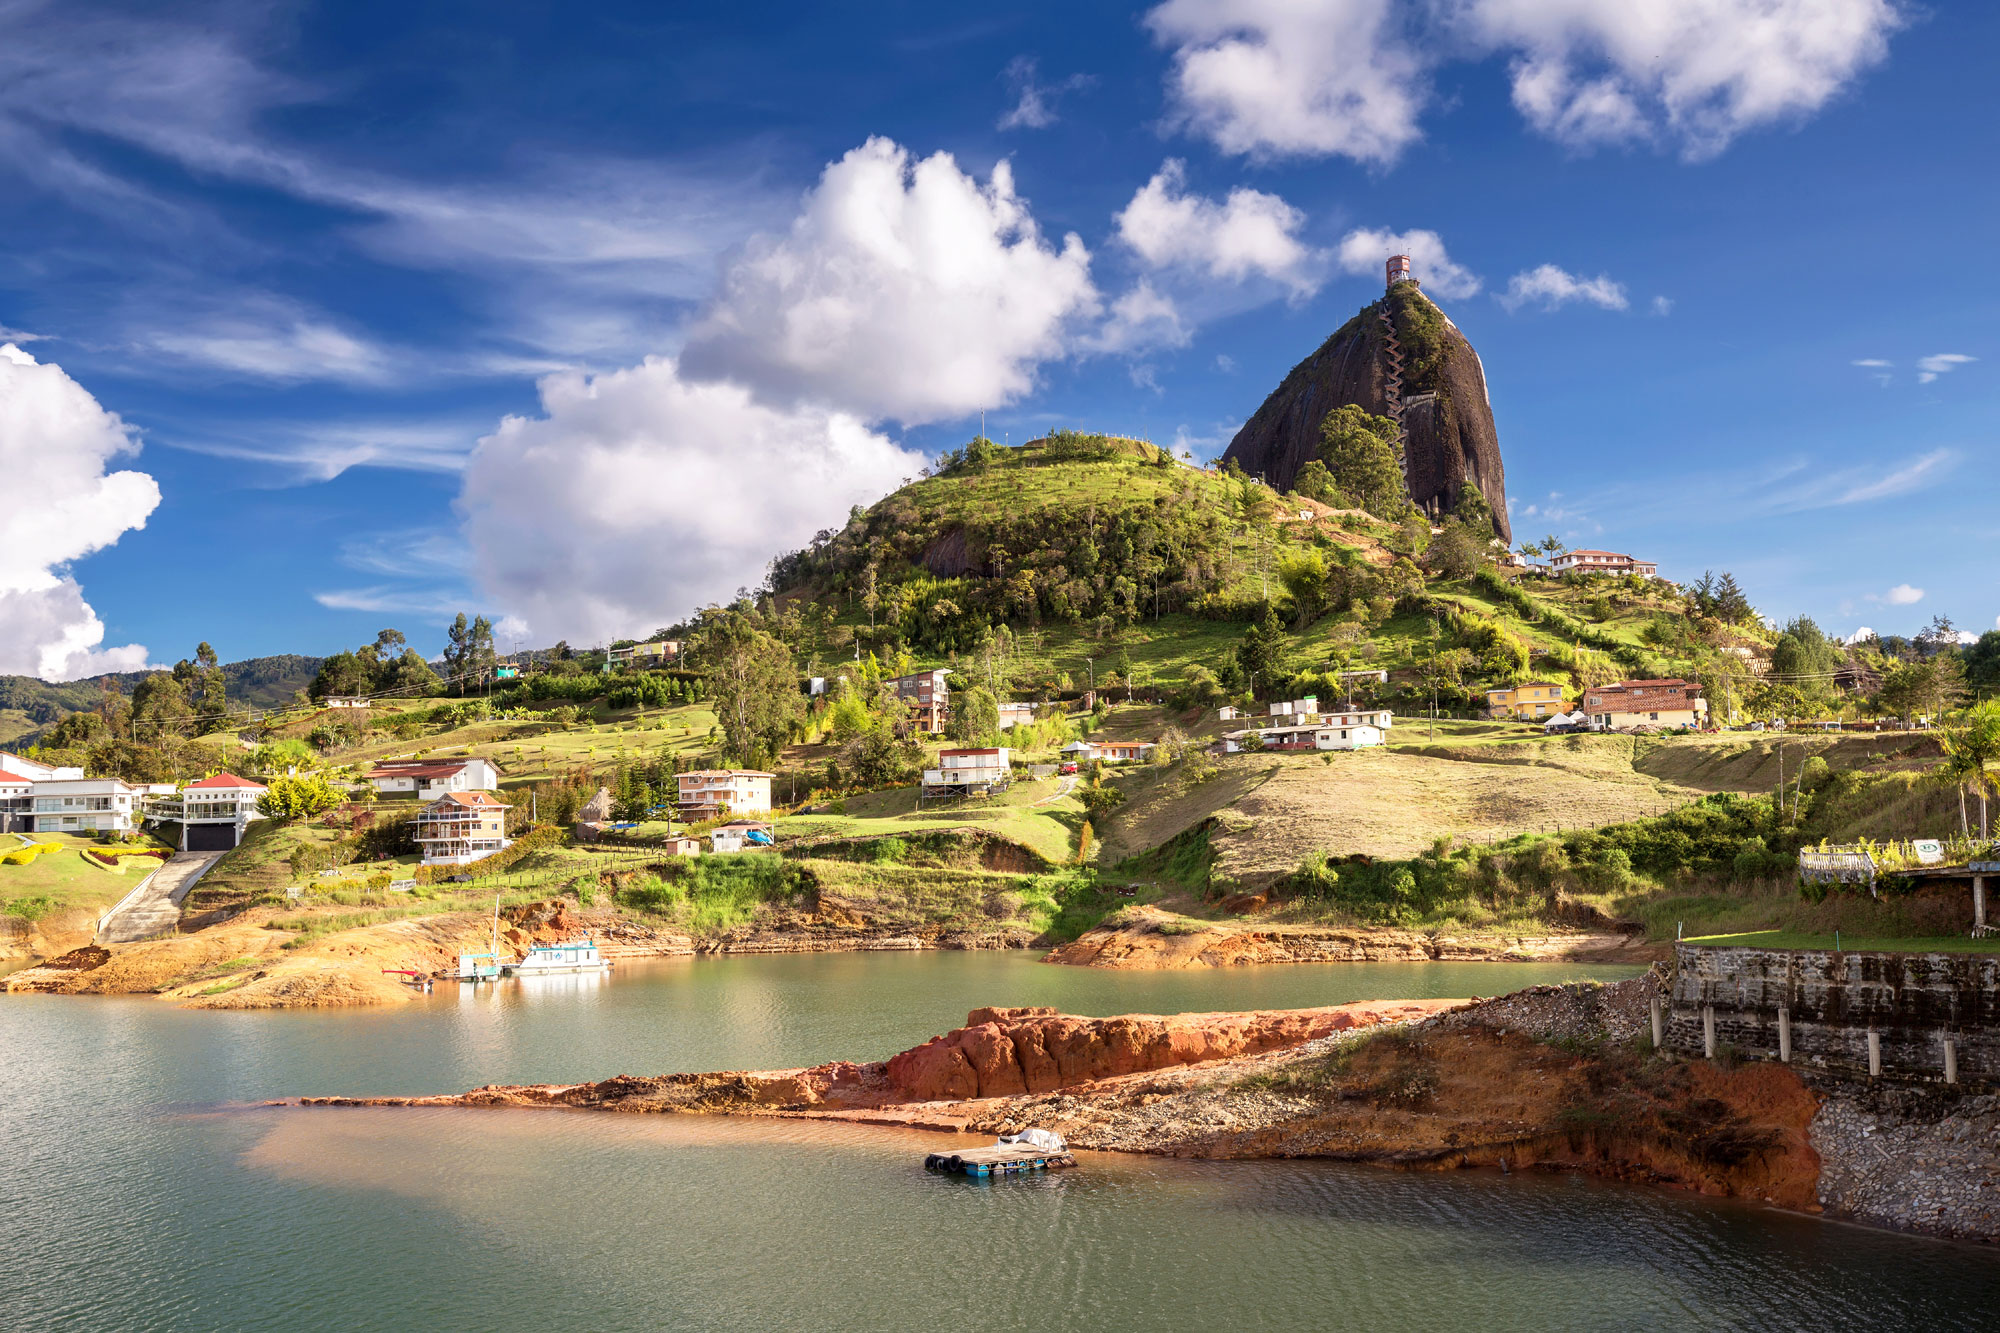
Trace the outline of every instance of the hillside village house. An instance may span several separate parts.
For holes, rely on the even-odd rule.
[[[1585,549],[1569,551],[1555,557],[1549,564],[1553,572],[1564,573],[1574,570],[1592,573],[1624,574],[1633,573],[1648,578],[1657,577],[1657,563],[1639,560],[1625,554]]]
[[[1372,712],[1329,714],[1310,724],[1245,729],[1223,734],[1223,748],[1226,753],[1236,753],[1251,749],[1286,751],[1322,750],[1353,750],[1384,745],[1388,714]]]
[[[489,791],[498,787],[502,774],[496,765],[486,758],[472,756],[458,759],[418,760],[384,760],[362,776],[364,780],[374,785],[379,794],[386,797],[411,797],[424,801],[454,791]]]
[[[1588,715],[1592,728],[1601,731],[1640,726],[1679,727],[1706,726],[1708,711],[1701,684],[1676,679],[1636,680],[1586,689],[1582,711]]]
[[[86,777],[82,767],[54,767],[10,752],[0,751],[0,769],[34,781],[80,779]]]
[[[1533,681],[1522,685],[1486,691],[1487,710],[1494,719],[1542,720],[1564,711],[1563,688],[1560,684],[1544,681]]]
[[[367,709],[371,707],[371,699],[359,696],[328,695],[320,701],[321,707],[328,709]]]
[[[424,807],[416,817],[414,837],[425,865],[464,865],[503,850],[512,843],[505,836],[505,812],[512,807],[486,790],[446,792]]]
[[[1062,747],[1061,752],[1067,758],[1081,762],[1096,760],[1107,763],[1145,762],[1158,746],[1150,742],[1098,742],[1076,741]]]
[[[770,815],[772,807],[771,783],[774,774],[753,770],[702,770],[677,775],[677,806],[682,818],[695,822],[728,814]]]
[[[33,784],[32,831],[84,833],[103,831],[124,833],[134,829],[147,789],[110,778],[67,778],[37,781]]]
[[[627,665],[638,667],[663,664],[678,659],[682,646],[681,641],[662,640],[609,649],[606,656],[606,670]]]
[[[0,833],[28,831],[32,822],[32,797],[33,779],[0,769]]]
[[[913,726],[917,729],[932,734],[942,733],[948,717],[949,690],[946,680],[948,673],[942,669],[891,678],[887,683],[895,689],[898,698],[910,711]]]
[[[747,821],[732,821],[714,828],[709,834],[710,851],[717,854],[741,852],[754,846],[769,850],[768,841],[762,843],[752,842],[749,835],[755,832],[770,833],[770,824]]]
[[[940,751],[938,767],[924,770],[919,799],[934,799],[975,795],[989,795],[1007,788],[1011,775],[1010,753],[1007,747],[949,748]]]
[[[186,785],[180,792],[149,798],[143,813],[147,820],[180,825],[175,840],[182,851],[227,851],[239,845],[250,821],[263,818],[257,804],[267,789],[264,785],[223,772]]]

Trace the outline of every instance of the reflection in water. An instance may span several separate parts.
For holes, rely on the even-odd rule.
[[[856,1328],[1381,1328],[1489,1333],[1508,1328],[1988,1327],[2000,1266],[1992,1253],[1687,1197],[1556,1177],[1407,1174],[1310,1162],[1202,1163],[1084,1154],[1078,1170],[985,1183],[926,1175],[921,1155],[950,1137],[853,1125],[522,1111],[197,1109],[314,1093],[451,1091],[490,1082],[569,1082],[621,1072],[782,1066],[889,1054],[955,1024],[976,1004],[1051,1004],[1086,1013],[1298,1006],[1377,996],[1489,993],[1588,970],[1434,965],[1256,968],[1193,974],[1115,974],[1046,967],[1020,956],[928,954],[666,961],[611,974],[442,990],[398,1011],[194,1014],[150,1001],[17,997],[0,1002],[0,1215],[7,1229],[0,1329],[268,1330],[547,1326],[598,1330]]]

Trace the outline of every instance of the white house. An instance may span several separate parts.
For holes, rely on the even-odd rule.
[[[418,814],[414,837],[422,853],[423,865],[464,865],[491,855],[512,845],[505,835],[505,812],[512,807],[485,790],[444,792]]]
[[[258,809],[258,802],[267,789],[264,785],[223,772],[187,785],[179,792],[148,798],[143,809],[146,820],[179,824],[178,846],[185,851],[226,851],[239,845],[250,821],[264,817]]]
[[[1657,577],[1657,563],[1637,559],[1627,554],[1588,549],[1566,551],[1550,561],[1550,568],[1557,574],[1577,570],[1589,573],[1605,573],[1616,574],[1635,573],[1647,578]]]
[[[1350,750],[1382,745],[1385,741],[1382,729],[1372,724],[1346,718],[1338,720],[1330,719],[1314,724],[1248,729],[1225,733],[1223,739],[1225,752],[1234,753],[1252,749],[1279,751],[1331,750]]]
[[[56,767],[41,763],[10,752],[0,751],[0,769],[35,781],[81,779],[86,776],[82,767]]]
[[[677,775],[677,805],[682,817],[695,821],[727,814],[769,815],[772,808],[771,782],[774,775],[768,772],[748,770],[702,770]]]
[[[144,789],[115,779],[63,778],[33,783],[32,831],[85,833],[99,831],[128,832],[134,827],[144,795]]]
[[[1117,741],[1093,742],[1077,741],[1064,746],[1059,753],[1081,762],[1096,760],[1111,764],[1146,761],[1158,746],[1151,742],[1123,742]]]
[[[370,709],[371,699],[361,696],[329,695],[320,700],[321,707],[328,709]]]
[[[420,800],[429,800],[453,791],[489,791],[498,787],[502,772],[485,757],[469,756],[464,758],[424,760],[383,760],[363,776],[383,796],[410,796]]]
[[[764,847],[764,844],[750,842],[748,836],[753,831],[768,831],[770,825],[748,821],[733,821],[714,828],[709,834],[711,853],[722,854],[740,852],[753,847]]]
[[[27,831],[32,823],[32,779],[0,768],[0,833]]]
[[[930,799],[978,794],[989,795],[1006,788],[1011,776],[1010,754],[1007,747],[949,748],[940,751],[938,768],[924,770],[920,797]]]

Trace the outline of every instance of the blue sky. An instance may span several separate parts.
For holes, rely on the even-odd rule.
[[[2000,27],[1988,6],[1758,0],[1172,0],[1156,6],[1019,6],[959,14],[933,5],[42,5],[0,0],[0,343],[0,463],[16,494],[0,527],[0,670],[65,675],[185,656],[204,637],[228,658],[349,646],[392,624],[432,651],[455,610],[486,611],[522,644],[640,634],[761,577],[765,559],[872,499],[977,427],[1018,440],[1059,424],[1138,434],[1212,458],[1290,366],[1379,291],[1381,254],[1399,247],[1481,353],[1491,385],[1517,532],[1656,558],[1669,578],[1732,569],[1767,614],[1908,634],[1940,612],[1977,631],[2000,615],[1994,508],[1996,118],[1985,67]]]

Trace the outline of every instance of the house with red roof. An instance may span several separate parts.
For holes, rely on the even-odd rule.
[[[503,775],[497,766],[484,757],[466,756],[457,758],[384,760],[362,776],[384,797],[412,797],[419,800],[430,800],[450,792],[495,790]]]
[[[177,792],[152,798],[144,806],[145,821],[178,826],[178,832],[166,834],[184,851],[227,851],[239,845],[250,821],[265,818],[257,804],[268,789],[262,784],[224,771],[185,785]]]
[[[486,790],[446,792],[424,807],[416,818],[414,838],[422,853],[423,865],[464,865],[501,851],[512,844],[505,834],[506,811],[513,808]]]
[[[1657,577],[1657,563],[1638,559],[1627,554],[1591,549],[1565,551],[1549,562],[1551,570],[1559,574],[1574,570],[1587,573],[1636,574],[1646,578]]]
[[[29,831],[32,824],[32,791],[34,778],[0,768],[0,833]]]

